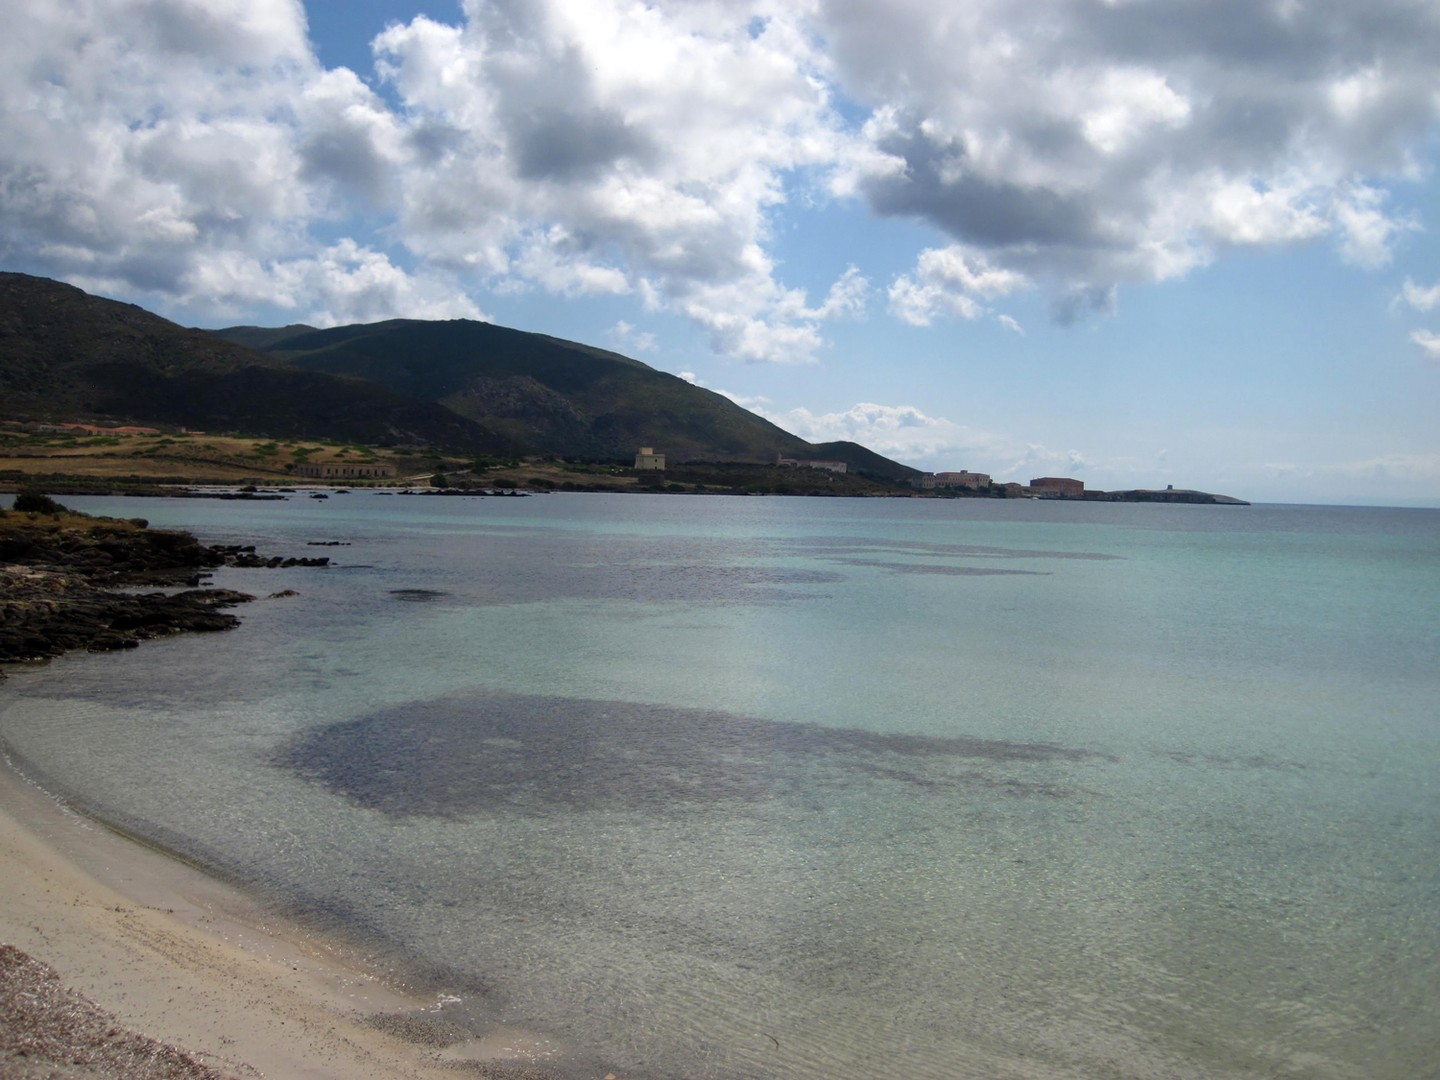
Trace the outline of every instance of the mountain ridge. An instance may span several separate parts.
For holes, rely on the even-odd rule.
[[[234,327],[214,332],[232,340],[264,341],[268,353],[303,370],[359,377],[404,395],[432,401],[542,453],[579,458],[625,459],[641,446],[655,446],[672,461],[773,461],[777,458],[835,458],[855,469],[899,481],[920,473],[850,441],[813,445],[715,392],[611,350],[543,334],[469,320],[386,320],[268,337],[254,327]]]
[[[849,441],[813,445],[720,395],[620,353],[547,335],[467,320],[435,321],[400,319],[327,328],[236,326],[213,331],[182,327],[138,306],[96,296],[68,284],[12,272],[0,272],[0,419],[66,421],[84,418],[294,438],[324,438],[383,446],[414,446],[473,456],[545,456],[583,460],[628,461],[641,446],[653,446],[675,464],[690,461],[774,463],[778,458],[843,460],[851,470],[900,481],[919,472]]]
[[[469,320],[431,321],[397,319],[368,324],[356,324],[266,338],[266,352],[301,369],[362,378],[408,396],[436,402],[539,452],[565,457],[623,459],[643,445],[658,447],[672,461],[774,461],[779,455],[794,458],[836,457],[851,467],[898,479],[917,472],[852,443],[811,444],[720,395],[616,352],[544,334]],[[227,328],[215,332],[231,340],[262,341],[255,328]]]

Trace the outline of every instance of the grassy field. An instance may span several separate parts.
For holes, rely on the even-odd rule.
[[[429,473],[428,464],[368,447],[345,445],[315,440],[289,441],[191,433],[132,434],[69,432],[30,432],[15,425],[0,427],[0,483],[23,483],[30,477],[65,477],[101,481],[274,484],[305,482],[295,471],[301,462],[385,463],[395,466],[398,478],[414,472]]]
[[[498,461],[477,472],[473,460],[445,456],[401,453],[372,447],[315,440],[275,440],[238,436],[175,432],[149,434],[28,431],[18,424],[0,424],[0,491],[32,485],[56,487],[99,485],[143,486],[159,484],[261,486],[334,486],[335,482],[297,475],[300,463],[389,464],[396,470],[394,480],[344,480],[345,486],[429,485],[433,476],[462,487],[535,487],[634,488],[635,474],[615,466],[561,466],[544,462]]]

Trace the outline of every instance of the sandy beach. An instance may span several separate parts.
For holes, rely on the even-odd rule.
[[[0,1069],[6,1078],[99,1076],[127,1080],[196,1080],[215,1076],[337,1078],[454,1076],[456,1069],[487,1077],[541,1077],[562,1049],[539,1035],[498,1028],[475,1040],[448,1022],[444,1001],[406,994],[341,946],[276,918],[244,894],[176,859],[73,811],[33,783],[8,758],[0,761]],[[10,548],[2,581],[10,643],[0,642],[0,659],[28,659],[82,649],[134,647],[141,640],[185,630],[217,630],[235,625],[236,618],[213,609],[251,598],[224,590],[193,590],[207,568],[240,559],[239,565],[322,564],[329,560],[252,560],[253,549],[206,549],[191,537],[105,519],[9,517],[5,532]],[[136,583],[193,588],[178,595],[114,591]]]
[[[498,1029],[482,1040],[457,1041],[446,1029],[440,1001],[420,999],[386,983],[340,947],[276,920],[243,894],[160,852],[147,848],[69,810],[3,762],[0,769],[0,940],[52,969],[70,993],[61,1006],[39,1012],[53,1027],[51,1052],[63,1060],[80,994],[100,1008],[101,1034],[123,1042],[132,1032],[187,1053],[165,1059],[151,1053],[151,1071],[118,1072],[114,1060],[77,1053],[74,1060],[37,1061],[35,1049],[22,1057],[12,1046],[0,1050],[0,1075],[20,1077],[258,1077],[350,1080],[471,1076],[533,1080],[554,1075],[543,1066],[564,1049],[539,1035]],[[42,995],[33,984],[38,972],[10,949],[0,970],[0,999],[32,1004]],[[13,1042],[23,1027],[20,1017],[0,1011],[0,1030]]]

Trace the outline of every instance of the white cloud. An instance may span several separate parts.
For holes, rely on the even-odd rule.
[[[386,255],[345,240],[321,252],[316,258],[293,260],[274,266],[269,277],[276,284],[276,295],[306,313],[306,320],[322,326],[369,322],[391,317],[397,312],[406,312],[408,317],[421,319],[486,318],[479,308],[447,281],[429,276],[414,276],[393,265]]]
[[[812,443],[845,440],[859,442],[884,455],[908,458],[927,458],[957,448],[980,435],[946,419],[929,416],[914,406],[889,406],[872,403],[860,403],[845,411],[817,414],[801,406],[783,413],[761,412],[766,418]]]
[[[991,299],[1027,289],[1032,284],[1024,274],[993,266],[984,254],[961,245],[953,245],[943,249],[929,249],[922,251],[917,260],[915,276],[901,275],[893,282],[888,293],[891,313],[913,325],[929,325],[938,314],[949,314],[970,320],[979,318],[986,310],[974,297]]]
[[[823,344],[819,323],[854,311],[863,293],[864,278],[854,270],[813,309],[801,291],[781,284],[768,251],[771,214],[787,200],[787,177],[835,159],[843,138],[829,106],[823,58],[795,15],[777,5],[656,4],[642,9],[621,0],[547,0],[523,6],[473,1],[463,27],[447,28],[423,18],[387,30],[376,41],[383,71],[413,126],[438,133],[435,159],[410,175],[398,232],[408,247],[425,257],[560,293],[640,291],[649,306],[679,312],[707,329],[715,349],[747,360],[808,362]]]
[[[823,320],[862,315],[869,283],[852,267],[838,279],[819,308],[808,307],[803,291],[782,288],[769,275],[769,261],[757,247],[752,253],[754,263],[767,272],[721,283],[688,283],[682,294],[670,298],[667,305],[706,329],[714,351],[752,362],[812,364],[825,342],[820,330]]]
[[[1368,269],[1375,269],[1390,263],[1392,242],[1399,234],[1417,229],[1419,224],[1407,217],[1390,217],[1383,210],[1384,193],[1366,185],[1358,185],[1337,199],[1334,212],[1340,235],[1340,249],[1346,260]]]
[[[949,287],[977,294],[987,299],[1008,295],[1028,288],[1030,283],[1026,276],[1015,271],[994,267],[983,254],[957,245],[953,245],[944,249],[929,249],[921,253],[917,263],[918,272],[924,279]]]
[[[1404,283],[1400,295],[1396,297],[1396,303],[1403,302],[1416,311],[1428,312],[1440,305],[1440,282],[1427,286],[1418,285],[1408,277]],[[1440,361],[1440,335],[1427,329],[1417,329],[1411,333],[1411,340],[1422,349],[1428,358],[1435,361]]]
[[[1167,128],[1181,127],[1188,120],[1191,110],[1189,102],[1171,88],[1166,79],[1159,73],[1138,68],[1117,67],[1095,73],[1092,84],[1075,86],[1072,91],[1086,103],[1080,113],[1080,126],[1086,138],[1103,154],[1114,155],[1143,138],[1147,127],[1154,125]]]
[[[839,82],[874,110],[862,133],[871,150],[844,178],[881,213],[924,219],[999,267],[1054,286],[1060,295],[1101,295],[1117,283],[1175,278],[1216,258],[1233,244],[1292,244],[1331,234],[1346,258],[1368,268],[1385,264],[1395,239],[1413,224],[1390,208],[1383,182],[1416,175],[1414,154],[1440,115],[1430,56],[1440,49],[1440,8],[1390,0],[1360,6],[1329,2],[1282,6],[1189,0],[1102,6],[1080,0],[1038,0],[1024,5],[898,0],[892,3],[833,3],[824,7]],[[922,323],[946,307],[943,287],[916,274],[892,296],[898,316]],[[971,305],[950,301],[955,314],[970,316]],[[1056,312],[1075,314],[1075,304],[1060,303]]]
[[[632,291],[624,270],[588,258],[584,252],[584,244],[579,242],[562,226],[555,225],[543,231],[526,237],[511,266],[517,277],[517,284],[537,285],[549,293],[568,297],[600,295],[618,295]]]
[[[657,340],[653,332],[638,330],[626,320],[619,320],[611,330],[612,337],[624,348],[639,352],[655,352],[658,348]],[[691,382],[696,382],[693,372],[680,372],[679,376]]]
[[[843,411],[817,412],[804,407],[776,410],[767,399],[724,395],[784,429],[812,442],[854,441],[902,463],[930,471],[969,469],[988,473],[998,482],[1027,482],[1038,476],[1063,475],[1087,478],[1094,485],[1112,488],[1153,486],[1166,470],[1167,451],[1146,459],[1111,455],[1097,456],[1078,449],[1057,449],[1017,435],[974,427],[927,413],[917,406],[859,403]]]
[[[368,243],[344,237],[320,242],[313,231],[352,213],[357,205],[382,208],[392,199],[406,151],[402,122],[348,70],[322,70],[306,43],[303,9],[294,0],[131,0],[56,0],[15,19],[0,46],[0,93],[27,108],[6,111],[0,122],[0,253],[7,263],[57,275],[98,291],[151,298],[160,306],[202,318],[244,314],[259,306],[284,309],[317,324],[395,316],[478,317],[481,310],[441,268],[403,269]]]
[[[1309,204],[1305,182],[1299,178],[1279,186],[1268,186],[1246,177],[1227,177],[1222,174],[1215,176],[1209,191],[1208,232],[1219,243],[1235,245],[1263,245],[1284,244],[1311,239],[1324,234],[1331,227],[1323,214]]]
[[[1440,362],[1440,334],[1422,329],[1414,331],[1411,335],[1411,340],[1421,347],[1429,359]]]
[[[767,400],[725,395],[786,430],[811,442],[854,441],[909,465],[934,471],[963,468],[989,472],[998,479],[1027,481],[1031,476],[1068,467],[1080,457],[1076,452],[1060,452],[1011,436],[964,425],[942,417],[931,416],[917,406],[859,403],[844,411],[817,413],[803,406],[782,411],[770,408]]]
[[[1408,278],[1403,285],[1402,292],[1399,298],[1416,310],[1427,312],[1440,305],[1440,280],[1429,287],[1418,285]]]
[[[820,307],[811,313],[814,318],[822,320],[844,316],[862,317],[865,312],[869,290],[869,281],[852,264],[831,287]]]
[[[1101,5],[1082,0],[955,4],[949,0],[466,0],[455,26],[422,16],[377,33],[378,94],[347,69],[326,70],[312,53],[299,0],[23,0],[0,45],[0,256],[6,264],[200,311],[262,302],[321,315],[354,309],[405,315],[475,304],[442,298],[443,282],[469,293],[540,290],[562,296],[629,296],[702,325],[716,350],[749,361],[809,362],[823,349],[829,320],[863,315],[869,296],[863,254],[830,288],[787,281],[776,251],[781,216],[802,196],[924,221],[946,236],[886,287],[892,315],[913,324],[994,314],[987,305],[1022,290],[1045,288],[1060,319],[1114,310],[1117,283],[1174,279],[1238,246],[1298,244],[1329,236],[1345,259],[1378,268],[1414,223],[1395,207],[1386,185],[1421,172],[1416,158],[1440,116],[1432,59],[1440,53],[1440,8],[1407,0],[1252,4],[1189,0]],[[343,241],[353,245],[334,288],[301,268],[324,265]],[[383,301],[421,307],[382,312]]]
[[[914,326],[929,326],[939,314],[950,314],[969,320],[978,319],[984,309],[971,298],[962,294],[947,293],[943,288],[918,282],[907,275],[900,275],[888,289],[889,313]]]

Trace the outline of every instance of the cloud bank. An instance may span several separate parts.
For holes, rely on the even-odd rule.
[[[992,471],[997,481],[1023,480],[1057,470],[1082,477],[1091,463],[1076,449],[1058,450],[1000,433],[959,424],[946,418],[929,415],[916,406],[859,403],[844,411],[817,413],[803,407],[781,412],[769,407],[769,402],[725,394],[733,400],[810,442],[853,441],[885,455],[931,470],[970,468],[980,471]],[[1108,462],[1111,469],[1124,463]]]
[[[1440,114],[1433,67],[1440,50],[1440,7],[1403,0],[1039,0],[1023,5],[979,0],[653,0],[468,0],[455,26],[422,17],[376,30],[373,71],[327,69],[317,61],[298,0],[23,0],[0,45],[0,258],[7,264],[212,318],[268,306],[320,323],[395,316],[476,316],[487,295],[534,291],[561,296],[622,296],[693,321],[719,353],[751,361],[810,361],[834,320],[862,315],[877,295],[893,317],[914,324],[991,315],[1017,330],[1005,298],[1041,289],[1061,322],[1113,309],[1118,285],[1174,279],[1237,248],[1329,242],[1340,260],[1382,267],[1398,238],[1419,224],[1395,208],[1388,189],[1424,173],[1422,149]],[[806,288],[786,280],[777,238],[786,208],[802,203],[927,223],[937,236],[905,272],[874,284],[862,258],[837,280]]]

